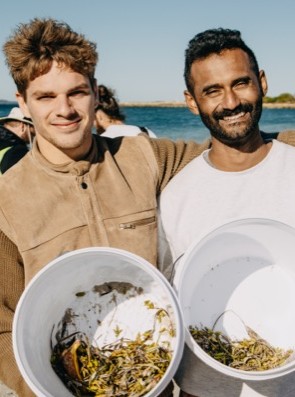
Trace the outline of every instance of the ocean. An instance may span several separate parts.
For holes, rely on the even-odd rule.
[[[126,124],[130,124],[147,127],[153,131],[159,137],[167,137],[171,139],[183,139],[187,140],[192,139],[200,142],[209,137],[209,132],[204,126],[199,116],[194,116],[187,108],[183,107],[125,107],[122,109],[126,116]],[[295,130],[295,109],[264,109],[260,123],[261,130],[268,132],[273,132],[291,129]],[[9,112],[17,104],[8,102],[10,103],[0,104],[0,117],[6,116]]]
[[[125,107],[123,109],[126,116],[126,123],[149,127],[158,137],[168,137],[172,139],[193,139],[198,141],[202,141],[210,136],[209,132],[203,124],[199,116],[195,116],[185,107],[168,108],[156,107],[147,107],[143,108],[139,107]],[[262,116],[260,122],[260,129],[265,132],[273,132],[291,129],[295,130],[295,109],[268,109],[263,109]]]

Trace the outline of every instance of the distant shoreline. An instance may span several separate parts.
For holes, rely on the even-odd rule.
[[[186,103],[185,102],[177,101],[151,101],[149,102],[120,102],[120,106],[123,107],[168,107],[172,108],[177,107],[186,107]],[[291,103],[285,102],[283,103],[263,103],[263,107],[265,108],[274,109],[280,109],[284,108],[289,109],[295,109],[295,103]],[[11,105],[18,106],[17,102],[5,100],[0,100],[0,105]]]
[[[153,102],[122,102],[121,101],[120,106],[125,107],[172,107],[170,108],[177,107],[186,107],[186,106],[185,102],[170,101],[155,101]],[[264,103],[263,106],[264,108],[275,109],[283,109],[281,108],[295,109],[295,103]]]

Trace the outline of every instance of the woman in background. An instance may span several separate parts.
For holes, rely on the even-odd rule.
[[[116,99],[114,95],[114,91],[107,87],[103,85],[98,85],[98,102],[96,108],[96,115],[95,126],[97,134],[108,137],[114,138],[120,136],[136,136],[143,133],[147,134],[151,137],[156,138],[156,135],[152,131],[145,127],[138,126],[125,124],[126,116],[122,112]]]

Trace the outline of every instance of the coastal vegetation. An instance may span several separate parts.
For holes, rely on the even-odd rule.
[[[274,97],[267,97],[269,96],[264,97],[264,103],[276,103],[280,104],[285,103],[295,104],[295,96],[289,93],[283,93],[278,96]]]

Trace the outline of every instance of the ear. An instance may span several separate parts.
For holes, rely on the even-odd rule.
[[[21,110],[25,117],[31,117],[31,116],[26,103],[23,96],[18,92],[16,94],[16,98],[19,106]]]
[[[97,122],[104,130],[111,124],[110,119],[103,110],[99,109],[100,110],[96,111],[96,118]]]
[[[262,91],[264,97],[266,94],[268,89],[268,85],[266,76],[264,71],[262,69],[259,73],[259,78]]]
[[[185,99],[187,106],[192,113],[196,115],[200,114],[199,113],[198,106],[195,100],[191,94],[186,90],[184,93]]]
[[[99,122],[103,122],[104,118],[104,113],[103,111],[99,109],[99,110],[96,111],[96,118]]]

